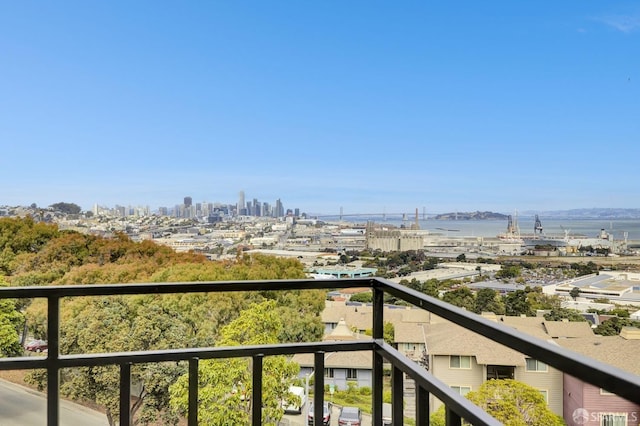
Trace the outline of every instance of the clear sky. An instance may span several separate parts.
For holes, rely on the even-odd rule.
[[[92,204],[174,206],[190,195],[196,201],[236,203],[239,191],[272,204],[280,197],[286,207],[314,213],[361,212],[420,212],[546,210],[592,207],[640,207],[640,3],[636,1],[569,0],[557,1],[241,1],[133,1],[2,2],[0,11],[0,205],[49,205],[63,200],[91,210]]]

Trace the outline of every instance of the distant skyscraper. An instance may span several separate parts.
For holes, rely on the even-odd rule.
[[[239,198],[237,206],[237,214],[240,215],[243,209],[244,210],[246,208],[245,205],[245,195],[244,191],[240,191],[239,194]]]
[[[184,203],[185,207],[190,207],[192,204],[192,197],[187,196],[187,197],[184,198]]]
[[[280,199],[277,199],[275,205],[274,217],[283,217],[285,212],[284,209],[283,205]]]

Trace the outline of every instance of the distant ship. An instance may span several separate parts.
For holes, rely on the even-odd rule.
[[[548,235],[544,234],[542,224],[537,214],[535,217],[534,230],[533,234],[521,234],[518,224],[517,213],[514,216],[508,215],[508,221],[506,233],[500,233],[497,237],[501,240],[507,243],[520,244],[526,247],[544,246],[559,247],[565,247],[569,239],[568,232],[565,232],[565,235]]]
[[[584,247],[590,247],[593,249],[606,249],[611,250],[615,248],[613,236],[602,229],[598,235],[594,237],[589,237],[582,235],[569,235],[569,230],[563,229],[565,233],[549,235],[545,234],[539,215],[535,214],[534,230],[533,234],[521,234],[518,225],[517,214],[514,216],[508,215],[508,223],[506,232],[498,235],[499,239],[507,243],[519,244],[528,248],[540,247],[567,248],[567,250],[576,251]],[[625,234],[624,243],[626,243],[626,232]]]
[[[535,217],[534,230],[533,235],[522,236],[523,245],[527,247],[543,246],[558,247],[566,247],[570,238],[566,229],[564,235],[545,235],[539,216],[536,213]]]
[[[498,235],[497,238],[501,240],[506,243],[519,244],[523,244],[523,239],[521,238],[517,220],[517,211],[514,216],[510,215],[507,216],[508,221],[507,228],[506,232]]]

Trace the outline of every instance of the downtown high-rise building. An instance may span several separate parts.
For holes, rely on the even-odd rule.
[[[274,217],[284,217],[285,215],[285,211],[282,203],[280,199],[277,199],[275,203]]]
[[[245,199],[245,195],[244,191],[240,191],[239,193],[239,197],[237,207],[237,214],[240,215],[246,215]]]

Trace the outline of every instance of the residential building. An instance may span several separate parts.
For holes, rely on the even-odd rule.
[[[564,385],[564,418],[569,426],[579,425],[590,426],[637,426],[640,422],[640,405],[627,400],[598,387],[564,373],[563,377]],[[597,336],[559,340],[558,343],[562,346],[640,376],[640,329],[625,326],[619,336]]]
[[[478,389],[486,380],[508,378],[518,380],[539,390],[544,396],[551,410],[562,417],[565,410],[563,404],[563,373],[539,361],[508,348],[476,333],[422,310],[413,308],[384,306],[384,321],[394,325],[394,345],[399,352],[428,369],[430,373],[462,394]],[[594,334],[588,322],[548,321],[541,317],[514,317],[486,313],[481,316],[500,323],[537,338],[558,343],[593,338]],[[328,302],[322,316],[327,335],[343,327],[363,333],[372,327],[372,306],[364,304],[347,304],[343,302]],[[440,402],[431,395],[430,408],[434,411],[440,406]],[[366,370],[368,364],[358,364],[358,369]],[[357,373],[363,375],[365,371]]]
[[[550,409],[559,415],[563,414],[562,395],[563,376],[561,372],[537,360],[533,359],[464,328],[447,321],[440,321],[426,326],[426,340],[428,369],[431,374],[462,394],[477,390],[485,381],[493,379],[515,379],[538,389],[545,397]],[[430,408],[435,411],[442,404],[431,395]],[[525,325],[529,332],[534,331],[536,337],[543,337],[544,333],[536,331],[536,327]],[[540,318],[525,318],[533,320],[540,322]]]
[[[355,351],[353,352],[333,352],[325,354],[324,365],[324,377],[325,383],[332,385],[339,390],[344,390],[348,389],[350,383],[358,387],[372,387],[372,362],[371,353],[367,351]],[[337,325],[329,334],[325,336],[324,341],[343,341],[364,340],[369,339],[369,337],[353,331],[349,327],[344,320],[340,320]],[[295,354],[292,360],[300,365],[300,377],[304,378],[314,374],[314,354]]]

